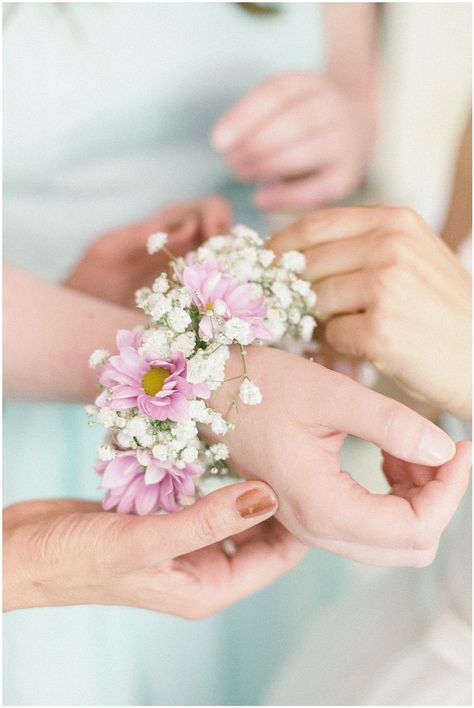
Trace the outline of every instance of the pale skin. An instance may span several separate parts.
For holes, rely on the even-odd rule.
[[[263,404],[255,407],[239,405],[236,430],[228,439],[234,465],[244,477],[259,477],[269,484],[279,502],[279,520],[294,536],[282,530],[278,523],[256,531],[255,543],[261,544],[258,534],[265,534],[275,561],[268,566],[255,562],[254,586],[246,585],[250,593],[293,565],[305,550],[301,544],[324,548],[362,562],[393,565],[426,565],[434,556],[439,536],[461,500],[469,475],[468,444],[454,445],[446,434],[414,412],[335,373],[298,357],[266,348],[248,348],[248,370],[263,391]],[[138,314],[44,282],[20,271],[6,268],[6,289],[13,294],[5,303],[5,327],[12,332],[9,342],[23,335],[19,349],[14,346],[4,354],[10,397],[92,401],[96,390],[93,373],[84,365],[88,354],[98,343],[112,348],[116,329],[142,322]],[[25,502],[7,510],[5,524],[7,545],[6,557],[24,558],[24,566],[16,563],[12,581],[8,581],[14,566],[6,564],[6,606],[53,604],[66,594],[69,602],[96,602],[99,594],[102,603],[130,604],[129,586],[135,588],[135,567],[122,596],[110,595],[111,580],[103,575],[103,548],[88,542],[82,582],[67,590],[60,585],[67,572],[50,578],[51,562],[60,567],[62,561],[77,556],[77,544],[95,534],[95,524],[113,524],[114,534],[131,527],[144,528],[140,519],[107,521],[118,516],[100,511],[95,505],[84,510],[81,502],[71,501],[71,512],[64,513],[64,501],[51,501],[51,516],[34,514],[37,502]],[[397,484],[394,496],[371,496],[340,470],[339,450],[347,432],[372,440],[398,459],[387,458],[386,472]],[[198,518],[208,528],[211,517],[221,518],[227,497],[213,497]],[[150,572],[146,596],[137,594],[136,603],[156,610],[148,598],[159,591],[163,574]],[[235,380],[217,392],[211,403],[224,413],[235,392]],[[227,371],[230,378],[240,372],[242,364],[239,351],[233,349]],[[146,520],[145,544],[152,524],[158,539],[165,520],[156,517]],[[231,602],[240,591],[226,583],[224,574],[223,585]],[[126,553],[117,560],[119,569],[131,561]],[[39,593],[37,583],[51,585],[47,595]],[[38,326],[39,312],[48,312],[42,328]],[[237,533],[234,527],[227,527],[219,538]],[[16,592],[18,572],[22,578],[21,593]],[[29,367],[29,389],[22,374]],[[87,581],[87,568],[98,571]],[[170,549],[168,561],[181,552]],[[178,513],[175,525],[188,518]],[[215,609],[224,605],[224,590]],[[194,597],[197,589],[191,584],[189,598]],[[68,376],[57,376],[67,366]],[[35,301],[39,310],[26,305]],[[165,604],[162,611],[174,611]],[[229,573],[225,563],[222,572]]]
[[[295,565],[308,549],[277,522],[260,524],[275,513],[278,503],[273,489],[261,482],[247,482],[228,487],[210,495],[191,508],[176,515],[142,518],[103,512],[98,504],[76,500],[27,501],[8,507],[4,512],[4,607],[8,610],[34,606],[80,604],[110,604],[131,605],[192,618],[206,616],[259,589]],[[40,280],[20,270],[5,265],[4,274],[5,291],[4,310],[5,328],[9,335],[4,344],[5,397],[33,400],[92,401],[97,393],[96,377],[86,364],[90,351],[99,346],[108,346],[113,352],[116,329],[124,327],[134,327],[144,321],[138,313]],[[228,558],[218,541],[233,536],[239,552]],[[256,528],[243,536],[239,535],[257,524]]]
[[[447,246],[416,213],[408,209],[385,207],[318,210],[305,216],[298,222],[274,235],[269,246],[279,253],[289,249],[303,250],[307,259],[306,277],[311,280],[318,299],[315,307],[318,320],[323,323],[325,340],[339,354],[362,358],[372,363],[377,369],[395,380],[412,395],[464,419],[471,416],[471,276]]]
[[[364,177],[376,130],[376,5],[372,3],[328,3],[323,8],[324,30],[327,41],[326,63],[322,72],[308,71],[289,71],[269,77],[231,107],[218,120],[211,133],[211,143],[219,151],[237,179],[257,183],[254,199],[256,205],[264,209],[305,209],[340,200],[356,188]]]
[[[147,219],[103,234],[93,241],[64,282],[68,287],[123,306],[135,306],[134,293],[139,288],[151,285],[157,274],[168,269],[170,257],[162,252],[150,256],[145,248],[149,235],[159,231],[168,233],[170,247],[174,256],[181,256],[192,250],[196,249],[203,240],[220,233],[228,232],[231,222],[231,208],[229,202],[219,195],[209,195],[195,200],[179,202],[167,205]]]

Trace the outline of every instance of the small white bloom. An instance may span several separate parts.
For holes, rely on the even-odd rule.
[[[250,333],[250,327],[248,323],[236,317],[233,317],[227,321],[224,326],[224,334],[232,341],[236,341],[241,344],[249,344],[252,340]]]
[[[209,360],[204,355],[203,351],[199,350],[195,355],[188,360],[187,365],[187,373],[186,377],[188,382],[194,384],[203,383],[208,378],[209,372]]]
[[[287,309],[291,304],[292,300],[292,296],[290,291],[287,285],[281,282],[276,282],[272,284],[271,289],[274,294],[277,298],[282,308]]]
[[[299,327],[300,336],[303,341],[309,341],[311,340],[316,323],[314,318],[309,315],[305,315],[301,320]]]
[[[186,358],[190,356],[194,350],[196,342],[195,334],[192,332],[185,332],[178,335],[171,343],[171,351],[176,352],[181,351]]]
[[[143,308],[145,307],[149,296],[150,296],[152,291],[148,287],[144,287],[139,289],[135,292],[135,301],[138,307]]]
[[[142,434],[137,436],[136,436],[139,443],[142,447],[147,448],[151,448],[153,445],[155,441],[155,437],[149,433],[147,432],[146,432]]]
[[[198,433],[197,427],[194,421],[190,420],[179,422],[174,426],[174,432],[177,439],[184,440],[185,444],[191,440],[197,437]]]
[[[147,430],[147,423],[144,417],[137,415],[127,421],[125,428],[125,432],[132,437],[136,437],[144,434]]]
[[[116,437],[118,444],[123,448],[136,448],[136,444],[133,439],[133,437],[129,435],[123,430],[121,430]]]
[[[189,414],[192,419],[199,423],[203,423],[205,424],[210,422],[211,418],[210,412],[203,400],[198,399],[190,401],[189,406]]]
[[[180,333],[184,332],[191,322],[191,319],[188,313],[184,310],[180,308],[173,308],[167,316],[167,319],[169,324],[175,332]]]
[[[141,345],[139,349],[140,353],[147,353],[159,357],[168,357],[170,352],[169,337],[169,330],[163,327],[157,327],[145,331],[142,337]]]
[[[168,457],[168,450],[166,445],[159,443],[153,447],[152,452],[153,457],[161,461],[166,461]]]
[[[108,360],[109,354],[108,350],[102,349],[97,349],[90,355],[89,360],[89,365],[91,368],[95,368],[100,365],[104,364]]]
[[[303,297],[307,297],[311,290],[311,286],[309,282],[305,280],[300,279],[296,279],[293,283],[292,281],[290,288]]]
[[[237,224],[231,228],[231,233],[234,237],[243,239],[250,243],[258,244],[262,241],[257,232],[241,224]]]
[[[95,405],[89,404],[84,407],[85,411],[88,416],[92,416],[97,414],[99,410],[99,408]]]
[[[257,299],[263,296],[264,294],[263,286],[258,283],[251,283],[252,299]]]
[[[239,395],[242,402],[248,405],[256,405],[262,402],[262,395],[260,390],[257,385],[247,378],[241,383],[239,390]]]
[[[159,277],[156,278],[153,284],[152,288],[155,293],[159,293],[163,294],[167,292],[169,288],[169,282],[166,273],[161,273]]]
[[[224,249],[228,243],[229,240],[227,236],[218,235],[209,239],[206,243],[209,249],[215,251],[219,251]]]
[[[196,500],[194,496],[179,495],[178,497],[178,501],[181,507],[188,507],[194,504]]]
[[[115,451],[110,444],[106,443],[97,446],[97,456],[100,461],[108,461],[112,460],[115,456]]]
[[[293,250],[294,251],[286,251],[281,258],[281,265],[287,270],[297,273],[301,273],[304,271],[306,264],[306,260],[305,255],[297,251]]]
[[[172,307],[172,303],[170,299],[165,295],[161,293],[154,293],[147,298],[146,306],[151,316],[155,320],[160,320],[170,311]]]
[[[284,318],[278,309],[272,308],[268,308],[266,322],[270,328],[274,339],[278,340],[282,338],[286,330],[286,324]]]
[[[260,252],[259,256],[259,260],[263,267],[267,268],[271,265],[275,258],[275,253],[269,249],[264,249]]]
[[[182,309],[186,309],[189,308],[192,302],[192,296],[190,292],[185,288],[174,288],[171,294],[172,299],[176,306]]]
[[[118,417],[114,410],[105,407],[100,409],[99,413],[97,415],[97,419],[100,425],[106,428],[110,428],[114,427],[117,423]]]
[[[317,299],[317,294],[312,290],[310,290],[310,291],[306,297],[305,296],[305,301],[308,308],[312,308],[316,303]]]
[[[160,251],[165,245],[169,236],[163,232],[157,232],[148,236],[147,245],[147,250],[150,255],[154,254]]]
[[[296,308],[291,308],[288,312],[288,322],[291,324],[295,325],[299,323],[301,319],[301,313],[299,309],[295,307]]]
[[[212,431],[217,435],[222,435],[226,433],[228,428],[227,424],[225,420],[219,412],[215,411],[210,411],[211,422],[210,423]]]
[[[229,455],[229,451],[226,445],[222,443],[217,443],[209,447],[209,449],[215,461],[219,461],[228,459]]]
[[[191,446],[187,446],[182,450],[181,455],[181,459],[187,464],[192,464],[197,459],[198,455],[198,451],[196,447]]]
[[[213,305],[213,311],[216,316],[218,316],[222,317],[226,315],[227,311],[227,307],[226,303],[222,300],[220,299],[216,299]]]

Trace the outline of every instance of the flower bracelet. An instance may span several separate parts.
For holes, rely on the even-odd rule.
[[[316,297],[308,281],[299,278],[305,267],[305,256],[298,252],[290,251],[277,258],[255,231],[238,224],[229,235],[215,236],[183,258],[174,258],[166,248],[167,234],[155,233],[148,238],[148,251],[151,255],[163,249],[172,259],[172,276],[161,273],[150,288],[142,288],[136,292],[136,304],[150,317],[150,324],[130,331],[119,330],[116,340],[118,354],[111,355],[105,350],[97,350],[90,356],[89,365],[96,369],[101,391],[94,404],[85,408],[91,420],[93,416],[108,431],[105,440],[97,449],[98,461],[96,468],[105,492],[103,509],[142,515],[173,512],[194,502],[201,494],[203,485],[212,475],[232,475],[228,465],[229,451],[224,443],[208,444],[201,439],[197,425],[208,426],[217,437],[236,427],[229,419],[235,400],[225,417],[207,404],[212,392],[225,384],[225,367],[231,345],[239,346],[243,365],[238,399],[247,406],[261,403],[262,395],[246,368],[245,347],[251,344],[263,344],[294,349],[294,342],[306,343],[311,340],[316,320],[308,313],[315,303]]]

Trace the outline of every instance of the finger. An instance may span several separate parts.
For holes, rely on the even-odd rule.
[[[230,572],[230,582],[221,585],[213,584],[213,595],[210,599],[211,605],[209,609],[210,613],[229,605],[236,601],[261,589],[295,566],[304,556],[309,549],[294,537],[280,524],[272,519],[270,524],[261,524],[250,538],[238,544],[236,552],[229,560]]]
[[[367,207],[319,209],[308,214],[294,224],[279,231],[272,236],[269,247],[278,254],[290,249],[305,250],[317,244],[332,241],[357,237],[388,226],[393,226],[399,217],[397,210],[385,207]]]
[[[392,488],[393,492],[400,496],[405,496],[408,498],[418,491],[418,488],[424,486],[435,477],[437,471],[436,468],[426,466],[407,462],[396,458],[386,452],[383,452],[383,461],[382,470]]]
[[[433,561],[436,556],[437,548],[436,544],[431,548],[424,550],[409,550],[396,548],[392,549],[379,546],[367,545],[334,540],[328,540],[324,539],[314,545],[321,549],[336,554],[353,561],[364,564],[386,567],[425,567]]]
[[[232,215],[230,203],[223,197],[219,195],[211,195],[204,199],[200,210],[201,214],[201,229],[203,238],[206,239],[218,234],[226,234],[230,229]]]
[[[84,500],[72,499],[47,499],[15,503],[9,506],[4,509],[4,513],[9,515],[9,519],[20,519],[24,521],[38,517],[43,517],[53,515],[76,513],[92,513],[101,511],[101,507],[99,503]]]
[[[299,96],[320,85],[314,75],[303,72],[297,72],[288,80],[288,75],[279,75],[266,80],[233,106],[218,120],[211,134],[211,142],[217,150],[227,151],[234,148],[249,137],[273,115],[279,112]]]
[[[363,335],[369,328],[368,317],[366,312],[361,314],[349,314],[336,316],[328,320],[325,327],[325,337],[328,344],[339,353],[348,356],[356,358],[369,358],[368,345],[366,339]]]
[[[388,264],[392,255],[389,251],[387,240],[380,234],[372,234],[345,239],[320,243],[305,250],[306,264],[304,277],[311,281],[320,280],[341,273],[350,272],[366,268]],[[268,247],[280,253],[280,245],[271,238]]]
[[[274,150],[251,162],[237,165],[235,171],[237,176],[242,179],[257,180],[269,180],[283,177],[290,178],[325,169],[334,161],[338,153],[338,137],[333,133],[311,135],[295,144],[294,140],[286,146],[282,146],[279,150]]]
[[[312,208],[338,200],[346,193],[348,182],[344,172],[339,169],[330,167],[313,175],[287,182],[280,182],[274,185],[258,188],[253,199],[257,207],[264,209],[279,208],[295,209]],[[299,246],[290,247],[300,250]]]
[[[278,504],[273,490],[263,482],[246,482],[225,487],[201,499],[192,506],[174,514],[134,518],[126,536],[128,549],[137,556],[158,562],[188,553],[210,545],[247,529],[270,517],[276,512]]]
[[[471,442],[463,441],[456,444],[456,455],[448,462],[440,467],[433,480],[424,485],[419,493],[410,500],[415,512],[419,518],[424,519],[428,529],[434,529],[442,532],[456,511],[469,483],[471,464]]]
[[[311,381],[301,382],[308,396],[313,396],[315,389],[318,393],[318,409],[325,411],[323,424],[331,429],[351,434],[369,441],[398,458],[412,462],[430,465],[439,465],[451,459],[455,451],[454,443],[448,435],[432,423],[402,404],[356,383],[350,379],[332,371],[324,370],[324,386],[321,385],[321,377],[318,364],[313,364],[315,382],[311,387]]]
[[[317,319],[325,322],[336,315],[360,312],[368,307],[373,299],[370,287],[370,277],[366,270],[352,273],[333,276],[320,281],[313,286],[317,296]]]
[[[302,95],[286,106],[285,110],[272,116],[262,124],[259,130],[252,133],[247,139],[225,154],[225,160],[236,168],[250,167],[255,164],[269,159],[277,153],[288,150],[294,145],[308,142],[312,138],[320,136],[322,132],[327,133],[329,120],[327,110],[322,110],[320,97]]]
[[[312,545],[322,546],[335,540],[349,544],[355,543],[375,548],[408,551],[408,558],[414,552],[427,552],[437,547],[440,534],[454,513],[466,488],[469,474],[469,464],[465,465],[465,460],[457,456],[452,462],[446,463],[458,473],[456,490],[441,489],[434,479],[421,488],[416,496],[405,498],[394,495],[372,494],[362,487],[346,473],[326,478],[321,494],[324,498],[324,507],[314,510],[319,519],[324,521],[325,537],[313,539]],[[328,514],[325,509],[344,508],[344,514],[338,515]],[[305,541],[305,531],[300,538]]]

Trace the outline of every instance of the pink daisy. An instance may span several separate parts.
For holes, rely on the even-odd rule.
[[[194,305],[198,308],[201,314],[199,329],[199,336],[211,338],[222,329],[223,322],[235,317],[249,324],[252,341],[257,338],[264,339],[271,339],[272,335],[269,329],[264,323],[264,319],[267,314],[264,297],[255,297],[252,288],[251,284],[241,282],[227,272],[223,270],[221,264],[211,259],[201,263],[196,263],[185,267],[180,277],[184,286],[192,296]]]
[[[119,410],[138,408],[141,413],[156,420],[165,420],[182,421],[188,418],[189,400],[197,397],[206,398],[211,394],[206,384],[191,384],[186,379],[186,359],[181,352],[174,353],[169,359],[159,358],[147,353],[138,353],[141,335],[121,329],[117,335],[117,346],[120,354],[111,357],[107,363],[98,369],[98,380],[105,390],[96,398],[96,405]]]
[[[194,497],[196,493],[193,477],[200,474],[202,470],[198,464],[189,464],[183,469],[176,468],[172,463],[158,461],[147,452],[142,450],[125,450],[118,452],[112,460],[107,462],[99,462],[96,466],[96,470],[102,477],[101,486],[107,489],[102,505],[105,511],[115,508],[121,513],[135,513],[139,515],[147,515],[158,511],[175,512],[180,508],[179,496]]]

